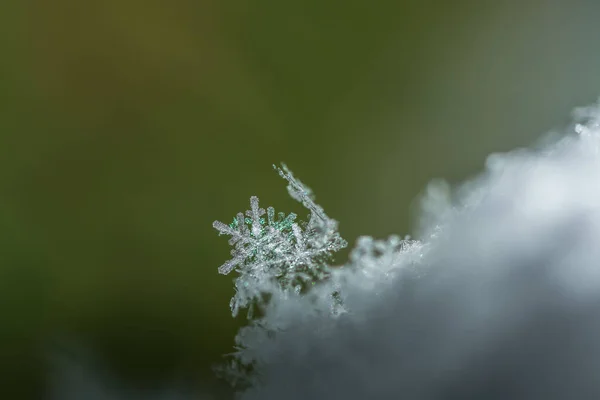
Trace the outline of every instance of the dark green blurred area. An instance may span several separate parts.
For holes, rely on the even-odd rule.
[[[254,1],[128,0],[32,2],[7,1],[0,4],[0,130],[0,335],[0,367],[8,384],[27,379],[36,384],[14,386],[28,396],[41,386],[40,348],[56,333],[75,335],[99,350],[122,376],[139,381],[163,378],[175,369],[189,371],[208,386],[215,385],[210,366],[231,350],[238,322],[230,317],[231,277],[218,276],[217,267],[229,257],[226,238],[218,237],[210,225],[214,219],[229,221],[235,213],[246,209],[251,194],[283,211],[302,211],[287,195],[284,184],[270,166],[283,160],[309,186],[352,244],[358,235],[410,234],[416,197],[431,178],[442,177],[457,183],[480,170],[488,153],[526,145],[551,128],[566,122],[571,108],[592,102],[600,92],[600,54],[595,50],[600,32],[600,5],[593,1],[329,1]]]

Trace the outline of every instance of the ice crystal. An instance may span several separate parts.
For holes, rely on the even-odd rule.
[[[297,215],[293,213],[287,215],[281,212],[276,215],[274,207],[260,208],[258,196],[250,197],[250,209],[243,213],[239,213],[229,225],[216,220],[212,225],[221,234],[230,235],[229,243],[233,248],[231,253],[233,257],[218,268],[221,274],[228,274],[235,269],[240,275],[235,281],[236,292],[230,303],[233,316],[237,315],[240,308],[248,308],[251,318],[254,303],[264,304],[264,294],[272,294],[275,290],[300,292],[307,286],[323,279],[328,275],[328,262],[334,252],[346,247],[347,243],[337,232],[338,222],[328,217],[320,206],[316,204],[311,190],[292,175],[285,165],[280,168],[273,166],[288,183],[288,193],[310,211],[308,222],[297,221]]]
[[[405,266],[407,253],[411,250],[420,250],[420,242],[409,238],[403,239],[396,235],[392,235],[386,240],[377,240],[368,236],[362,236],[358,238],[357,243],[350,255],[350,259],[351,265],[360,270],[368,277],[372,277],[376,274],[391,278],[395,276]]]

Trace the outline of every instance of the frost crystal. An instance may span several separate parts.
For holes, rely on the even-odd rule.
[[[363,236],[358,239],[356,246],[352,251],[350,255],[350,265],[359,270],[364,274],[368,281],[376,281],[376,277],[383,277],[387,280],[394,278],[400,271],[406,267],[407,263],[416,263],[421,256],[422,246],[420,242],[409,238],[403,239],[395,235],[391,235],[387,240],[376,240],[368,236]]]
[[[282,168],[274,167],[283,178],[288,181],[288,193],[310,211],[309,222],[296,221],[297,215],[293,213],[287,214],[279,212],[276,217],[274,207],[268,207],[266,211],[259,206],[259,199],[255,196],[250,197],[250,210],[238,214],[230,225],[217,221],[212,224],[220,233],[231,236],[229,243],[233,248],[231,253],[233,257],[218,268],[221,274],[228,274],[235,269],[240,275],[235,281],[236,293],[230,303],[233,316],[237,315],[239,308],[249,308],[249,317],[252,317],[252,306],[255,301],[262,306],[264,295],[279,290],[285,292],[292,291],[298,293],[307,286],[328,277],[327,262],[333,253],[345,247],[348,243],[337,233],[337,221],[328,217],[320,206],[315,203],[312,191],[293,176],[286,166],[282,164]]]

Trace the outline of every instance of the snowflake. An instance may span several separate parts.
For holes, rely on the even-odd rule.
[[[221,234],[230,235],[229,243],[232,247],[232,258],[219,267],[220,274],[228,274],[235,269],[240,275],[235,281],[236,293],[231,300],[230,305],[233,315],[237,315],[240,308],[249,308],[249,317],[252,317],[252,305],[255,301],[262,304],[264,295],[279,290],[286,292],[291,291],[299,293],[306,287],[328,277],[328,262],[334,252],[346,247],[347,243],[337,232],[338,222],[328,217],[320,206],[315,203],[312,191],[293,176],[286,166],[282,164],[282,168],[274,167],[287,182],[289,195],[310,211],[309,222],[296,221],[297,215],[293,213],[287,214],[279,212],[276,217],[274,207],[268,207],[266,211],[259,206],[259,199],[255,196],[250,197],[250,210],[238,214],[229,225],[216,220],[212,225]]]

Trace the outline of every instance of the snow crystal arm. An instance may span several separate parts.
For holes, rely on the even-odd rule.
[[[290,196],[302,204],[306,208],[310,210],[312,215],[316,216],[324,222],[326,222],[330,220],[321,207],[314,202],[314,196],[312,190],[305,185],[299,180],[293,176],[293,175],[284,163],[280,168],[273,164],[274,169],[279,173],[279,175],[289,183],[287,188]]]
[[[265,214],[265,210],[259,207],[259,198],[253,195],[250,199],[251,209],[246,212],[247,216],[251,217],[252,221],[252,232],[253,236],[257,237],[260,235],[261,229],[260,217]]]

